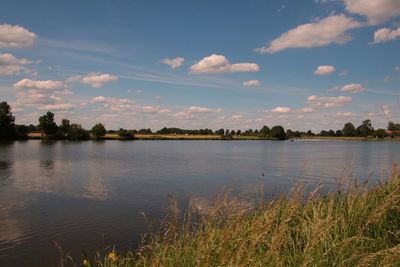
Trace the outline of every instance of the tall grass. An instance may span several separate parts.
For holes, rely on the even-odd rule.
[[[301,186],[294,187],[289,194],[268,202],[259,201],[256,206],[252,208],[240,201],[231,200],[226,194],[220,195],[212,206],[199,215],[194,203],[181,221],[176,202],[171,202],[169,215],[163,223],[160,233],[146,236],[138,250],[119,255],[114,251],[106,255],[96,255],[93,259],[75,263],[76,266],[106,267],[151,266],[400,266],[400,176],[395,167],[391,175],[372,186],[365,183],[361,185],[353,181],[347,187],[341,186],[322,196],[318,188],[307,195]]]

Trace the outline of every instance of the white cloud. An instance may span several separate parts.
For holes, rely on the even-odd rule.
[[[209,113],[213,111],[212,109],[205,107],[192,106],[188,108],[188,111],[191,113]]]
[[[322,66],[318,66],[318,67],[314,72],[315,75],[327,75],[332,73],[336,70],[335,69],[333,66],[329,65],[324,65]]]
[[[309,104],[318,108],[320,107],[331,108],[341,106],[352,101],[352,97],[347,96],[329,97],[319,97],[315,95],[312,95],[307,98],[308,105]]]
[[[304,107],[300,109],[299,112],[302,113],[310,113],[315,112],[315,109],[310,107]]]
[[[360,23],[342,14],[340,15],[332,15],[323,19],[309,23],[300,25],[284,33],[278,38],[270,42],[269,46],[255,49],[256,52],[265,53],[275,53],[282,50],[290,48],[307,48],[325,46],[334,43],[339,44],[343,44],[353,39],[350,35],[346,33],[349,29],[360,27]]]
[[[351,112],[338,112],[337,111],[336,116],[343,117],[351,117],[355,116],[355,114]]]
[[[276,108],[271,110],[272,112],[277,113],[287,113],[291,112],[291,108],[287,107],[276,107]]]
[[[179,57],[172,59],[166,58],[161,61],[163,63],[169,66],[173,69],[177,69],[178,68],[183,64],[184,60],[184,58],[180,57]]]
[[[400,16],[400,0],[343,0],[347,10],[348,11],[355,14],[359,14],[367,17],[370,24],[378,24],[386,21],[393,17]]]
[[[123,98],[116,98],[100,96],[99,96],[92,98],[90,101],[91,104],[103,104],[104,107],[114,111],[125,111],[132,110],[135,108],[134,103],[136,103],[132,100]]]
[[[382,28],[374,32],[374,39],[373,43],[375,44],[389,41],[394,40],[399,37],[400,37],[400,27],[396,28],[398,29],[392,30],[388,28]]]
[[[77,82],[77,81],[83,84],[87,84],[95,88],[99,88],[103,87],[105,83],[112,81],[118,80],[118,77],[114,75],[106,74],[92,73],[90,73],[82,77],[81,75],[73,76],[67,79],[67,82]]]
[[[238,115],[233,115],[232,114],[231,119],[235,120],[239,120],[243,118],[243,115],[237,114]]]
[[[258,72],[260,68],[257,64],[253,63],[240,63],[232,64],[224,57],[226,56],[213,54],[204,58],[190,67],[190,73],[200,74],[201,73],[219,73],[242,72]]]
[[[61,89],[65,88],[65,87],[64,83],[60,81],[50,80],[39,80],[23,79],[13,85],[15,89],[21,89],[23,88],[41,90],[52,90]]]
[[[400,67],[398,66],[397,65],[394,69],[395,72],[399,72],[400,74]]]
[[[257,87],[261,86],[261,82],[258,80],[248,80],[243,82],[243,86],[248,87]]]
[[[75,108],[77,106],[71,103],[60,103],[58,104],[49,104],[41,106],[38,107],[39,110],[47,110],[62,111],[71,110]]]
[[[14,55],[10,54],[7,53],[3,54],[0,53],[0,76],[6,76],[18,74],[22,71],[26,73],[30,73],[31,71],[27,68],[22,65],[25,65],[32,64],[33,62],[26,59],[17,59]]]
[[[366,89],[361,85],[363,84],[346,84],[348,85],[344,85],[340,90],[340,91],[344,92],[357,93],[362,92]]]
[[[36,37],[37,36],[33,33],[20,26],[15,26],[7,24],[0,24],[0,48],[23,48],[32,46]]]

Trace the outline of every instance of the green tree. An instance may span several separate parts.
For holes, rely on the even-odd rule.
[[[94,126],[93,127],[91,130],[92,135],[96,138],[104,137],[106,133],[106,130],[103,124],[101,123],[99,123]]]
[[[6,102],[1,102],[0,105],[0,139],[3,139],[14,138],[16,134],[15,129],[15,125],[14,123],[15,119],[13,115],[12,114],[10,105]]]
[[[271,128],[271,132],[270,133],[271,138],[273,138],[281,140],[285,140],[286,138],[286,134],[284,128],[281,126],[275,126]]]
[[[377,129],[374,134],[375,134],[376,137],[380,138],[384,138],[388,136],[388,135],[385,130],[386,129],[379,128],[381,129]]]
[[[89,132],[82,128],[83,127],[79,124],[71,124],[71,126],[69,138],[71,140],[88,140],[90,139],[90,135]]]
[[[387,129],[391,131],[399,131],[400,129],[400,124],[395,123],[390,121],[388,124],[388,125]]]
[[[343,137],[344,136],[348,136],[346,137],[353,136],[355,135],[355,128],[353,124],[349,122],[345,124],[342,130]]]
[[[123,129],[121,128],[118,133],[119,137],[123,140],[133,140],[135,136],[134,135],[133,133],[125,129]]]
[[[357,134],[358,135],[364,137],[370,136],[374,134],[374,130],[372,126],[371,121],[370,119],[366,119],[368,120],[364,120],[360,126],[358,126],[356,130]]]
[[[70,121],[67,119],[62,119],[61,124],[59,127],[59,136],[62,138],[70,138],[71,132],[71,128]]]
[[[26,139],[28,138],[29,128],[28,126],[24,125],[15,125],[16,138],[17,137],[19,139]]]
[[[271,131],[269,127],[264,125],[260,130],[260,132],[261,136],[265,137],[269,136],[269,135]]]
[[[49,138],[54,137],[54,136],[57,132],[58,128],[57,124],[54,121],[54,115],[52,112],[48,111],[47,113],[39,118],[39,128],[44,135]]]

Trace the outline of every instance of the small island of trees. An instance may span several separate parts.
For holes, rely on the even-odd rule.
[[[345,123],[343,128],[339,130],[323,130],[319,133],[314,133],[310,130],[306,131],[294,131],[290,129],[285,131],[284,127],[277,125],[270,128],[264,125],[261,129],[233,130],[222,128],[214,131],[210,129],[205,129],[191,130],[176,128],[169,128],[165,127],[155,132],[150,129],[130,130],[121,128],[118,130],[106,130],[104,124],[100,123],[95,124],[90,130],[84,129],[80,124],[72,123],[67,119],[62,119],[59,126],[55,121],[55,114],[49,111],[38,118],[38,125],[17,125],[10,106],[7,102],[0,102],[0,139],[7,139],[11,140],[32,138],[41,139],[66,140],[91,140],[114,139],[124,140],[145,139],[207,139],[230,140],[264,139],[273,140],[282,140],[298,138],[354,138],[377,139],[391,139],[400,136],[400,123],[388,122],[387,129],[374,129],[370,119],[364,120],[359,126],[355,127],[351,122]]]

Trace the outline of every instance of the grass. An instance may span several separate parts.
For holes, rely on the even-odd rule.
[[[222,194],[216,198],[213,205],[199,213],[195,203],[191,203],[189,210],[181,219],[176,202],[172,201],[168,215],[158,233],[145,235],[138,249],[122,254],[112,250],[104,255],[98,254],[91,258],[85,257],[76,263],[69,257],[61,256],[63,265],[102,267],[155,266],[400,266],[400,176],[397,168],[394,167],[391,175],[372,186],[365,183],[361,185],[349,178],[347,187],[342,184],[327,194],[320,193],[320,186],[307,195],[301,186],[294,187],[289,194],[268,202],[263,202],[261,197],[256,205],[249,206],[242,201],[229,198],[227,194]]]

